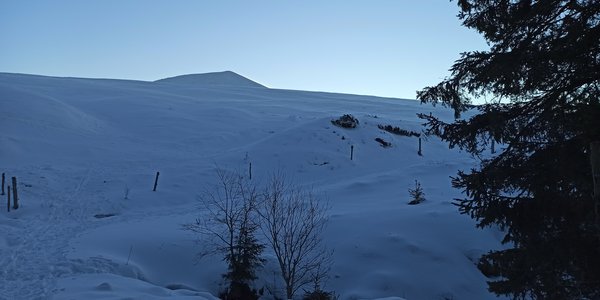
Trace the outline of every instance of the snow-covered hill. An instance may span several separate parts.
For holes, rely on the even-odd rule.
[[[261,88],[265,88],[264,86],[238,74],[230,71],[226,71],[220,72],[198,74],[193,74],[177,76],[163,79],[154,82],[162,83],[186,85],[203,86],[240,87]]]
[[[0,211],[0,299],[212,299],[219,291],[225,266],[219,256],[196,261],[196,236],[180,228],[202,214],[196,199],[206,185],[215,182],[215,167],[244,172],[252,162],[253,179],[260,183],[278,169],[299,184],[312,187],[333,206],[325,240],[335,250],[334,263],[326,289],[335,291],[343,299],[371,299],[389,297],[412,299],[495,299],[486,289],[485,277],[474,267],[477,257],[489,249],[501,247],[499,231],[475,229],[473,220],[458,214],[450,201],[461,193],[450,188],[450,175],[474,165],[475,160],[432,137],[423,140],[423,156],[417,156],[418,139],[390,134],[377,128],[378,124],[389,124],[413,131],[422,130],[416,112],[432,113],[450,120],[452,111],[407,100],[338,94],[269,89],[231,72],[181,76],[152,82],[100,79],[62,78],[0,73],[0,172],[18,177],[21,206],[17,211]],[[411,207],[407,190],[416,180],[421,181],[428,201]],[[329,121],[349,112],[361,120],[357,129],[341,129]],[[274,285],[276,269],[271,256],[268,262],[255,286]],[[160,171],[158,190],[152,193],[155,172]],[[374,139],[379,137],[393,144],[385,149]],[[354,146],[354,160],[350,160],[350,147]]]

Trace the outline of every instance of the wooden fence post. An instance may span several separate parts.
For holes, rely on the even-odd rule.
[[[128,264],[132,253],[133,245],[130,245],[130,248],[126,264],[127,266]]]
[[[250,161],[249,166],[249,178],[251,181],[252,177],[252,164]]]
[[[594,210],[596,222],[597,226],[600,226],[599,205],[600,207],[600,142],[596,141],[591,143],[590,148],[590,159],[592,171],[593,181],[593,185],[594,191],[593,189]]]
[[[496,151],[495,150],[495,141],[496,140],[492,139],[491,144],[491,152],[493,155]]]
[[[157,185],[158,180],[159,176],[160,173],[158,172],[157,171],[154,184],[153,191],[156,191]]]
[[[8,186],[7,189],[7,211],[10,212],[10,197],[11,199],[10,190],[10,186]]]
[[[350,159],[353,160],[353,157],[354,147],[355,146],[351,145],[351,154]]]
[[[12,183],[13,201],[13,209],[15,209],[15,210],[19,208],[18,197],[17,183],[17,179],[16,177],[12,177]]]
[[[420,137],[419,136],[418,141],[419,141],[418,154],[420,156],[422,156],[422,142]]]
[[[1,193],[0,195],[4,195],[5,193],[5,173],[2,173],[1,181],[2,181]]]

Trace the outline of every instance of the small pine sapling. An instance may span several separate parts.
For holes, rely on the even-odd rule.
[[[408,188],[408,191],[412,199],[412,200],[407,204],[412,205],[418,204],[424,201],[425,201],[425,195],[422,188],[420,183],[416,179],[415,182],[415,188],[413,189]]]

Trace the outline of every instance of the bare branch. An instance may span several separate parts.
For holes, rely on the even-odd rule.
[[[289,185],[281,174],[274,174],[264,193],[264,200],[259,211],[262,221],[261,228],[278,261],[282,278],[286,286],[286,296],[290,300],[299,289],[309,283],[314,282],[317,277],[320,282],[324,275],[322,270],[328,270],[331,260],[331,252],[327,251],[322,242],[321,236],[327,223],[327,212],[329,208],[327,203],[320,202],[310,190],[303,189]]]
[[[199,199],[201,206],[205,212],[204,216],[192,223],[183,225],[184,229],[197,233],[201,236],[204,249],[197,255],[201,258],[207,255],[218,254],[224,255],[224,259],[228,264],[228,272],[223,276],[230,281],[230,291],[243,285],[247,285],[251,281],[255,279],[255,269],[261,265],[263,260],[259,255],[265,247],[257,241],[254,236],[258,226],[256,211],[260,197],[257,187],[238,174],[225,172],[219,168],[216,172],[217,182],[213,185],[207,187]]]

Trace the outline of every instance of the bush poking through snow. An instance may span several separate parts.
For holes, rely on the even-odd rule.
[[[95,214],[94,217],[98,219],[107,218],[115,216],[117,214],[111,213],[108,213],[104,214]]]
[[[415,188],[413,189],[408,188],[408,191],[412,199],[408,204],[413,205],[421,203],[421,202],[425,201],[425,195],[422,188],[420,183],[416,180],[415,181]]]
[[[339,298],[332,292],[328,292],[321,290],[314,290],[316,291],[306,292],[303,297],[303,300],[335,300]]]
[[[376,138],[375,141],[376,141],[383,147],[390,147],[391,145],[391,143],[386,141],[381,138]]]
[[[349,114],[345,114],[336,120],[331,120],[331,124],[344,128],[354,128],[358,126],[359,122],[359,120],[353,116]]]
[[[307,291],[306,289],[302,299],[305,300],[336,300],[340,297],[333,292],[328,292],[321,289],[322,285],[328,278],[328,273],[330,268],[330,264],[325,264],[319,267],[318,267],[317,271],[313,273],[313,291]]]
[[[414,136],[419,138],[421,134],[416,132],[403,129],[402,129],[398,127],[394,127],[390,125],[378,125],[378,128],[385,131],[398,135],[406,136],[409,137]]]

